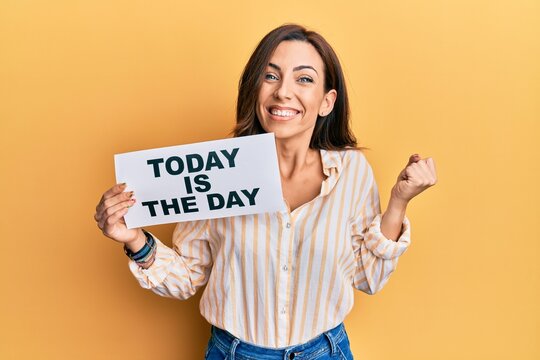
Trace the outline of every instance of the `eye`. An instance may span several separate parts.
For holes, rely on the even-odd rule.
[[[273,75],[275,74],[267,73],[264,78],[267,80],[278,80],[277,76]]]
[[[313,79],[307,76],[303,76],[299,78],[298,81],[304,83],[313,83]]]

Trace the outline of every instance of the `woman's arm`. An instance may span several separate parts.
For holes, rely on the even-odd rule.
[[[400,173],[397,179],[397,182],[393,188],[387,209],[382,217],[381,226],[381,230],[384,236],[389,239],[396,240],[402,232],[402,225],[408,203],[414,197],[429,187],[435,184],[437,180],[435,165],[433,159],[429,158],[422,160],[418,154],[415,154],[410,157],[406,167]]]
[[[141,260],[146,260],[141,264],[133,260],[129,260],[129,268],[143,288],[150,289],[161,296],[186,299],[195,294],[197,290],[207,282],[213,264],[213,260],[209,242],[209,221],[180,222],[176,227],[173,236],[173,250],[154,237],[155,244],[150,255],[145,255]],[[127,229],[123,217],[135,202],[134,193],[125,191],[127,185],[123,183],[112,187],[105,192],[96,207],[94,218],[98,226],[105,236],[124,244],[132,253],[136,253],[146,245],[146,236],[140,228],[134,229]]]
[[[155,259],[148,269],[143,268],[133,261],[129,261],[129,268],[142,287],[148,289],[161,296],[184,300],[194,295],[200,287],[204,285],[208,280],[213,263],[213,259],[209,243],[209,220],[199,220],[201,221],[182,222],[177,225],[173,234],[173,249],[168,247],[156,239]]]
[[[351,218],[351,228],[352,244],[355,261],[355,270],[353,276],[353,286],[357,289],[371,295],[380,291],[388,281],[392,273],[396,269],[399,257],[406,251],[410,244],[410,223],[405,215],[405,211],[398,208],[393,208],[385,213],[385,226],[391,225],[394,236],[393,240],[387,236],[389,231],[385,228],[386,236],[383,230],[378,188],[374,178],[372,170],[364,156],[358,158],[362,163],[361,168],[364,173],[365,180],[364,185],[360,190],[360,195],[356,201],[355,210]],[[400,222],[392,224],[395,220]]]

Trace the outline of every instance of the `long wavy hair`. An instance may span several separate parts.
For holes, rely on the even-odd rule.
[[[347,91],[341,66],[337,56],[333,49],[321,35],[296,24],[286,24],[269,32],[260,42],[251,56],[245,67],[239,82],[239,87],[236,112],[236,125],[233,131],[235,137],[265,133],[256,114],[257,95],[260,89],[264,72],[274,51],[282,41],[302,41],[307,42],[315,48],[323,60],[325,77],[324,82],[325,93],[335,88],[338,94],[332,111],[324,117],[318,115],[309,148],[315,149],[338,150],[349,148],[357,148],[357,141],[350,128],[349,116],[350,112]]]

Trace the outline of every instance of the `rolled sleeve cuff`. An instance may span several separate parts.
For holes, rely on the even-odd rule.
[[[129,269],[138,281],[141,287],[148,289],[159,286],[163,282],[174,266],[177,255],[175,251],[163,244],[161,241],[154,237],[156,244],[156,252],[155,259],[151,266],[147,269],[142,268],[134,260],[129,260]]]
[[[406,251],[409,246],[411,241],[410,232],[410,224],[409,220],[405,215],[402,225],[402,232],[397,241],[395,241],[387,238],[382,234],[381,227],[382,214],[378,214],[372,221],[364,238],[365,247],[376,256],[383,259],[393,259],[402,255]]]

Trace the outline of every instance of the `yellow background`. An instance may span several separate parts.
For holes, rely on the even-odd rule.
[[[357,359],[540,359],[539,183],[540,85],[540,4],[539,0],[473,1],[412,0],[404,1],[254,1],[205,2],[110,0],[89,1],[55,0],[42,1],[2,0],[0,7],[0,135],[1,193],[0,292],[0,359],[201,359],[209,336],[209,326],[198,313],[199,294],[184,302],[163,298],[140,288],[129,272],[121,246],[102,236],[93,221],[94,208],[103,191],[114,183],[113,153],[223,138],[233,127],[237,82],[246,61],[259,40],[273,28],[287,22],[298,22],[322,33],[334,47],[342,61],[349,87],[354,129],[374,168],[384,207],[395,178],[412,153],[435,157],[440,182],[413,201],[407,211],[413,225],[413,243],[385,288],[373,297],[357,292],[355,308],[345,321]],[[171,224],[150,229],[170,245]]]

